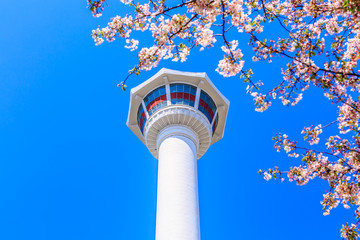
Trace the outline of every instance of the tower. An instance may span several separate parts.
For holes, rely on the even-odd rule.
[[[221,139],[223,135],[229,106],[229,102],[216,88],[205,73],[195,73],[176,71],[163,68],[151,78],[131,90],[130,105],[127,121],[127,125],[147,147],[153,156],[159,160],[158,167],[158,179],[156,225],[156,240],[200,240],[199,208],[197,174],[197,161],[207,150],[209,146]]]

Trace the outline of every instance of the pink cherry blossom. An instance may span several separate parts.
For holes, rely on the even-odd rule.
[[[360,57],[360,0],[187,0],[179,2],[121,0],[126,7],[132,10],[126,15],[112,17],[107,25],[93,30],[92,36],[96,45],[102,45],[105,41],[112,42],[118,39],[123,39],[125,47],[132,51],[137,51],[138,61],[124,81],[119,84],[125,89],[125,84],[131,75],[150,70],[159,65],[161,60],[184,61],[191,57],[191,52],[195,49],[204,50],[208,48],[217,47],[222,50],[224,56],[213,61],[218,63],[216,70],[223,77],[238,76],[246,82],[246,92],[254,99],[255,111],[262,112],[268,110],[274,102],[280,102],[286,106],[294,106],[300,102],[308,89],[316,87],[322,89],[324,95],[329,102],[337,106],[337,117],[330,122],[304,128],[301,133],[305,136],[302,144],[290,139],[286,134],[277,134],[274,138],[276,151],[285,153],[289,157],[301,159],[300,163],[286,171],[280,171],[277,167],[259,172],[266,180],[277,179],[283,182],[285,178],[299,185],[303,185],[316,178],[321,179],[328,183],[330,190],[324,194],[321,203],[326,216],[340,204],[347,209],[356,208],[355,213],[356,223],[342,225],[341,236],[345,239],[359,239],[360,175],[360,71],[358,64]],[[263,61],[270,62],[280,57],[288,62],[281,71],[283,77],[267,84],[253,79],[253,70],[245,64],[248,59],[253,64]],[[95,18],[100,16],[107,5],[105,0],[87,0],[88,7]],[[153,38],[152,44],[147,45],[134,38],[134,32],[144,33]],[[268,37],[265,30],[271,25],[283,32],[276,37]],[[242,48],[248,45],[254,50],[249,56],[243,54]],[[332,133],[336,130],[338,134],[324,134],[325,139],[320,139],[320,135],[328,129],[332,127]],[[325,149],[318,147],[324,142]]]

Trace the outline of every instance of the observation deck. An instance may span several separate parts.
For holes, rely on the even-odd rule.
[[[191,137],[197,148],[196,154],[198,159],[206,152],[209,146],[221,139],[224,134],[224,130],[229,106],[229,102],[214,85],[205,73],[182,72],[163,68],[159,72],[149,79],[131,90],[130,105],[127,122],[127,125],[135,134],[148,148],[154,157],[158,159],[158,153],[160,138],[167,137],[169,133],[165,132],[168,126],[179,126],[179,131],[175,134]],[[196,134],[189,134],[185,131],[190,131]]]

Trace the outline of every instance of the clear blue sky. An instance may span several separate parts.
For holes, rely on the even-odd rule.
[[[145,147],[125,125],[128,110],[129,90],[124,92],[115,85],[126,76],[128,70],[136,63],[136,56],[123,47],[123,41],[119,40],[96,47],[90,35],[92,29],[104,24],[117,13],[122,15],[126,10],[118,0],[109,0],[109,7],[102,18],[94,19],[87,8],[85,0],[73,1],[29,1],[2,1],[0,49],[0,240],[154,240],[155,236],[157,162]],[[286,167],[300,164],[300,160],[295,160],[275,152],[271,138],[278,132],[287,133],[290,137],[301,139],[300,133],[304,125],[326,124],[336,118],[336,108],[327,101],[320,90],[313,88],[304,94],[304,100],[294,108],[285,107],[278,101],[265,113],[255,113],[252,98],[244,92],[246,86],[238,77],[224,78],[214,71],[221,54],[218,48],[203,52],[193,51],[186,63],[175,63],[165,60],[158,68],[130,79],[127,85],[131,88],[152,76],[162,67],[183,71],[206,72],[217,87],[231,102],[224,138],[212,146],[198,163],[201,234],[203,240],[256,240],[339,239],[339,230],[342,223],[353,220],[353,210],[346,210],[341,206],[326,217],[322,216],[321,196],[329,187],[319,179],[301,187],[289,182],[265,181],[257,172],[260,168],[264,169],[275,166]],[[248,60],[245,66],[254,68],[257,78],[263,80],[268,88],[281,80],[280,68],[284,64],[280,61],[269,64],[254,64]],[[247,37],[239,36],[245,45]]]

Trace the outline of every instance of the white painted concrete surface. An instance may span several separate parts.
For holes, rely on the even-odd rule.
[[[200,240],[199,210],[198,195],[196,146],[193,140],[196,139],[196,134],[188,129],[180,126],[170,126],[163,133],[158,135],[159,143],[158,185],[157,202],[156,231],[156,240]]]

